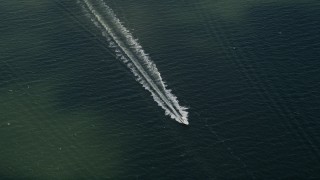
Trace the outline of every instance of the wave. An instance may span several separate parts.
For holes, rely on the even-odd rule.
[[[83,9],[97,28],[100,30],[112,49],[114,49],[116,55],[131,71],[135,75],[136,79],[144,88],[150,92],[153,98],[158,104],[161,107],[165,110],[165,114],[170,116],[173,119],[181,123],[188,125],[188,114],[186,107],[180,106],[176,96],[172,94],[170,89],[167,89],[156,66],[151,60],[149,56],[145,53],[141,46],[128,30],[124,27],[111,8],[105,4],[102,0],[77,0]]]

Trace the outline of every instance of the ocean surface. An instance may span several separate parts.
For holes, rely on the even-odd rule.
[[[187,107],[189,126],[183,125],[168,116],[151,95],[136,79],[130,69],[120,60],[101,30],[96,27],[82,6],[84,1],[92,2],[96,0],[9,0],[0,0],[0,179],[211,179],[320,179],[320,0],[202,0],[103,0],[114,12],[116,16],[142,47],[156,66],[163,80],[182,106]]]

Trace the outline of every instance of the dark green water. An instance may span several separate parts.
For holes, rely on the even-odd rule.
[[[109,0],[105,2],[114,10],[118,17],[139,41],[145,51],[149,53],[168,85],[182,105],[188,106],[190,127],[182,126],[168,117],[141,85],[136,82],[132,74],[114,55],[112,50],[75,1],[46,0],[12,1],[0,0],[0,179],[145,179],[320,179],[320,32],[320,3],[315,0],[271,0],[267,1],[251,0],[240,1],[232,0],[167,0],[163,1]]]

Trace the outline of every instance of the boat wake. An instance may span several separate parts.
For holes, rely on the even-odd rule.
[[[124,27],[111,8],[104,3],[103,0],[77,0],[83,9],[97,28],[102,32],[102,34],[106,39],[109,44],[110,48],[114,49],[116,55],[132,72],[135,76],[137,81],[147,90],[151,92],[153,99],[165,110],[165,114],[170,116],[173,119],[181,123],[188,125],[188,114],[186,107],[180,106],[176,96],[172,94],[170,89],[167,89],[155,64],[150,59],[148,55],[144,51],[137,41],[125,27]]]

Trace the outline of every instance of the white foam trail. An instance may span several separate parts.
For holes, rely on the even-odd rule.
[[[166,86],[156,66],[145,53],[142,48],[127,29],[122,24],[116,16],[111,8],[108,6],[101,0],[82,0],[81,4],[83,8],[88,14],[91,20],[101,31],[103,36],[106,37],[110,47],[114,49],[117,56],[122,62],[126,64],[136,77],[137,81],[141,83],[145,89],[151,92],[154,99],[165,111],[167,115],[179,122],[188,125],[188,113],[185,107],[179,105],[179,103],[177,99]]]

